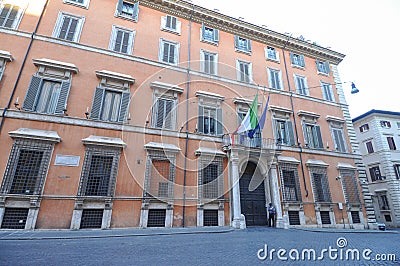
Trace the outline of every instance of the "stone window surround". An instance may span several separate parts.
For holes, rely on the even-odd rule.
[[[6,51],[0,50],[0,81],[1,81],[6,65],[7,62],[9,62],[13,61],[13,58],[10,52]]]
[[[203,227],[204,225],[204,210],[218,210],[218,226],[224,226],[225,224],[225,220],[224,222],[225,217],[224,210],[224,201],[222,200],[219,201],[214,203],[206,204],[198,204],[197,209],[197,226],[199,227]]]

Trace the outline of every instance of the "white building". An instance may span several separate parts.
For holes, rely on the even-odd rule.
[[[377,221],[385,223],[387,226],[400,227],[400,112],[394,112],[373,109],[353,119],[353,123],[360,146],[360,151],[363,157],[363,160],[366,167],[370,191],[373,195],[374,205]]]

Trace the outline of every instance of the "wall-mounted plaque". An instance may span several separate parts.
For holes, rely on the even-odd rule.
[[[63,155],[57,154],[55,160],[55,165],[66,166],[79,166],[80,156],[67,155]]]

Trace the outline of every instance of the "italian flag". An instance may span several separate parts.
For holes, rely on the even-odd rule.
[[[239,134],[247,131],[255,129],[258,123],[257,113],[258,99],[258,94],[256,94],[256,95],[251,105],[251,106],[246,115],[239,126],[236,130],[235,133],[239,133]]]

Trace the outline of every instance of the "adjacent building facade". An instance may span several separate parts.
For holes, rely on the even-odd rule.
[[[40,229],[45,228],[81,229],[85,228],[216,226],[231,226],[238,228],[267,223],[265,206],[271,202],[277,209],[277,226],[372,228],[375,223],[375,216],[363,166],[337,67],[344,57],[341,53],[180,0],[127,1],[119,0],[48,0],[27,1],[0,0],[0,106],[1,110],[0,143],[3,154],[0,160],[0,228]],[[234,133],[257,96],[259,117],[267,105],[265,126],[252,133]]]
[[[400,141],[400,113],[373,109],[353,119],[353,122],[360,145],[360,151],[363,157],[363,161],[367,169],[368,183],[373,197],[374,205],[377,221],[384,223],[390,227],[400,227],[400,153],[399,149]]]

